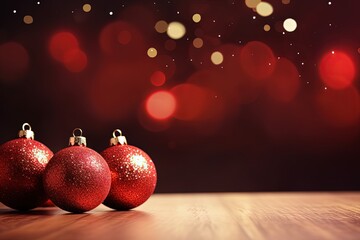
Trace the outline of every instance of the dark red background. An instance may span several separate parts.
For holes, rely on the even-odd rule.
[[[121,128],[130,143],[145,150],[152,158],[158,170],[158,181],[157,192],[252,191],[313,190],[360,190],[359,171],[360,167],[359,80],[360,40],[359,1],[344,0],[322,1],[308,1],[292,0],[287,6],[279,1],[268,1],[274,6],[274,14],[265,18],[261,17],[241,1],[48,1],[2,1],[0,9],[0,45],[9,42],[17,42],[25,48],[29,57],[27,69],[20,77],[10,81],[0,75],[0,143],[5,142],[15,137],[23,122],[29,122],[36,133],[36,139],[44,143],[55,152],[66,146],[73,129],[78,126],[83,129],[89,146],[98,151],[105,149],[114,128]],[[208,57],[213,50],[223,49],[224,45],[239,58],[235,51],[253,40],[266,44],[276,57],[288,58],[300,74],[298,91],[295,97],[285,103],[276,101],[263,90],[256,91],[257,97],[246,103],[239,103],[239,98],[251,92],[249,86],[228,81],[242,79],[243,73],[235,67],[222,69],[211,64]],[[191,121],[180,120],[172,117],[165,121],[151,120],[155,126],[145,128],[139,119],[148,117],[143,104],[150,93],[160,90],[169,90],[179,84],[187,82],[192,75],[201,69],[215,72],[202,86],[211,89],[215,98],[208,102],[212,109],[205,120]],[[322,57],[333,50],[343,52],[353,61],[355,68],[355,78],[350,87],[342,90],[333,90],[321,81],[318,67]],[[81,49],[86,53],[88,61],[85,69],[78,73],[69,72],[63,65],[52,58],[49,51],[49,43],[52,36],[61,31],[71,32],[77,37]],[[112,56],[107,56],[101,49],[99,40],[102,31],[107,25],[120,20],[130,24],[143,40],[133,47],[127,47]],[[179,21],[186,26],[187,34],[181,39],[169,42],[169,36],[155,32],[154,25],[158,20]],[[165,85],[161,87],[152,86],[149,79],[152,71],[164,70],[168,77]],[[275,28],[289,17],[296,19],[298,26],[295,32],[283,34]],[[204,56],[192,56],[192,39],[199,36],[208,40],[202,49]],[[158,56],[151,60],[145,53],[150,46],[158,49]],[[201,13],[203,19],[197,25],[190,19],[194,13]],[[24,24],[22,18],[27,14],[32,15],[35,21],[29,25]],[[91,3],[92,9],[88,14],[81,11],[84,3]],[[8,58],[3,57],[1,61],[20,60],[10,53]],[[167,50],[166,44],[176,44],[175,50]],[[264,23],[271,26],[270,33],[263,30]],[[237,64],[235,60],[230,60],[230,64]],[[198,64],[203,59],[204,67]]]

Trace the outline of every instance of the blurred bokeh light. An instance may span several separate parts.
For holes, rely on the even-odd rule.
[[[320,62],[319,66],[319,70],[320,76],[323,82],[328,86],[335,89],[342,89],[347,87],[351,85],[354,80],[355,76],[355,67],[353,62],[351,58],[347,54],[340,51],[331,51],[323,56]]]
[[[7,42],[0,45],[0,79],[4,82],[10,82],[16,80],[20,78],[25,74],[28,69],[29,61],[29,56],[27,50],[20,44],[16,42]]]
[[[157,91],[159,92],[152,93],[148,98],[146,101],[146,109],[148,114],[152,117],[156,119],[161,120],[166,119],[172,116],[172,115],[175,111],[176,107],[176,100],[173,95],[169,92],[165,91]]]

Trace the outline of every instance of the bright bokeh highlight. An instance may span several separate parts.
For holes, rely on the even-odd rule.
[[[168,36],[173,39],[179,39],[183,37],[185,35],[186,31],[185,27],[182,23],[178,22],[172,22],[168,25],[167,32]]]
[[[149,115],[153,118],[159,120],[164,120],[172,116],[175,111],[176,107],[176,100],[174,96],[170,92],[166,91],[158,91],[154,93],[153,93],[147,98],[146,103],[146,110]]]
[[[201,15],[197,13],[192,16],[192,20],[196,23],[200,22],[201,20]]]
[[[84,12],[90,12],[92,8],[90,4],[84,4],[83,7],[82,6]]]
[[[287,32],[291,32],[295,31],[297,27],[297,23],[294,19],[290,18],[287,18],[283,23],[283,27]]]
[[[211,56],[211,60],[214,65],[219,65],[223,62],[224,58],[222,53],[218,51],[216,51],[212,53]]]
[[[273,12],[273,8],[271,4],[267,2],[261,2],[256,6],[256,10],[259,15],[265,17],[270,16]]]
[[[265,26],[264,24],[264,31],[268,32],[268,30],[269,32],[271,28],[270,25],[266,24]]]
[[[150,58],[155,58],[157,55],[157,50],[154,48],[152,47],[148,49],[147,54]]]

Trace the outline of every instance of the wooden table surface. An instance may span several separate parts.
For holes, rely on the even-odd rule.
[[[93,211],[83,214],[70,214],[55,207],[51,208],[39,208],[27,213],[19,213],[0,205],[0,239],[97,239],[164,239],[171,240],[176,239],[203,240],[217,239],[221,240],[232,239],[240,240],[245,239],[274,239],[278,240],[313,239],[349,239],[360,240],[360,192],[351,193],[224,193],[202,194],[155,194],[144,204],[134,210],[121,212],[112,210],[104,206],[100,206]]]

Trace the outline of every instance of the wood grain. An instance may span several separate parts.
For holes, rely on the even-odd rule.
[[[26,213],[19,213],[0,205],[0,239],[122,239],[187,239],[191,240],[230,239],[287,239],[342,239],[360,240],[360,193],[219,193],[215,194],[155,194],[146,203],[134,210],[122,212],[114,211],[104,206],[100,206],[91,212],[83,214],[71,214],[56,208],[39,208]]]

